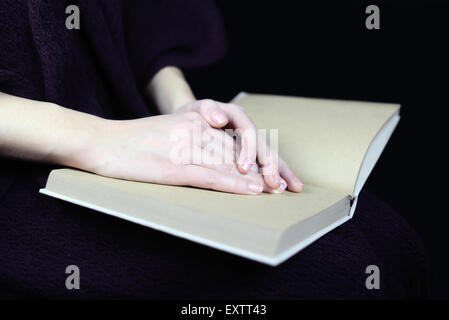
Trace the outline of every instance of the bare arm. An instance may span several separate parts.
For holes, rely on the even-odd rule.
[[[95,130],[103,126],[107,121],[98,117],[61,107],[55,104],[31,100],[17,97],[0,92],[0,155],[27,160],[56,163],[78,167],[82,166],[79,155],[87,148]]]
[[[81,169],[106,176],[130,180],[175,185],[185,185],[241,194],[257,194],[261,192],[282,192],[288,186],[290,190],[298,192],[302,190],[302,184],[280,158],[279,167],[270,168],[274,155],[261,157],[254,145],[242,147],[241,157],[245,155],[244,161],[235,166],[235,151],[237,147],[234,140],[222,130],[216,130],[227,125],[246,130],[250,135],[257,129],[240,107],[211,100],[197,101],[179,69],[171,67],[161,70],[153,79],[148,88],[160,110],[166,115],[123,121],[108,120],[88,114],[61,107],[55,104],[31,100],[0,93],[0,156],[43,162],[48,162]],[[246,167],[245,160],[255,164],[256,158],[263,169],[275,170],[268,174],[266,170],[263,177],[253,170],[255,166]],[[181,161],[173,158],[173,149],[189,156]],[[206,146],[196,139],[198,135],[204,137],[209,137],[212,143]],[[192,152],[200,155],[200,163],[192,155]],[[184,139],[189,143],[181,143],[173,137]],[[192,130],[199,124],[200,133]],[[230,163],[222,160],[231,159]],[[211,154],[211,150],[219,151]],[[203,161],[204,157],[211,161]]]
[[[120,121],[108,120],[62,107],[55,104],[31,100],[0,93],[0,155],[19,159],[53,163],[77,168],[114,178],[174,185],[186,185],[234,193],[249,194],[257,194],[262,192],[264,188],[263,180],[256,173],[244,176],[237,172],[232,166],[204,162],[198,163],[192,162],[190,158],[182,163],[173,158],[172,150],[188,151],[192,148],[202,154],[210,151],[203,149],[202,144],[182,145],[172,139],[178,135],[183,138],[193,134],[191,129],[197,123],[201,123],[201,134],[217,137],[216,141],[226,141],[227,145],[232,145],[225,152],[232,153],[234,142],[222,132],[209,127],[199,114],[192,112],[151,117],[134,120]],[[228,158],[234,158],[231,153]]]
[[[162,114],[171,114],[176,112],[176,110],[183,106],[196,100],[194,95],[183,74],[181,70],[175,67],[170,66],[162,69],[155,75],[147,87],[147,91],[154,101]]]

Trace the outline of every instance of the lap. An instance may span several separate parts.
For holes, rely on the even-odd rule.
[[[419,238],[401,217],[388,206],[368,191],[362,192],[354,218],[323,237],[278,267],[270,267],[96,212],[38,194],[38,189],[44,185],[46,176],[41,170],[21,172],[3,197],[0,210],[0,284],[17,293],[32,297],[39,296],[50,298],[208,298],[212,299],[229,298],[261,299],[342,298],[388,298],[425,297],[427,293],[427,274],[425,253]],[[369,265],[379,265],[381,276],[381,290],[367,290],[365,286],[365,268]],[[76,265],[80,268],[81,290],[67,290],[65,286],[65,268],[69,265]]]

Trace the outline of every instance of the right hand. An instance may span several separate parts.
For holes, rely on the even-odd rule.
[[[250,173],[244,175],[239,172],[235,156],[237,147],[234,139],[223,131],[210,127],[205,119],[196,111],[177,114],[156,116],[134,120],[119,121],[105,120],[90,142],[74,156],[76,167],[102,175],[115,178],[137,181],[172,185],[189,186],[241,194],[258,194],[263,191],[277,193],[285,190],[286,183],[282,184],[276,191],[264,184],[264,180],[255,167]]]

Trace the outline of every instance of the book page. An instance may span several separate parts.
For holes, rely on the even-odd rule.
[[[277,129],[279,154],[304,183],[331,189],[350,195],[354,194],[358,173],[367,151],[373,139],[387,121],[399,112],[399,105],[393,104],[291,97],[254,94],[240,94],[232,102],[243,107],[259,128],[267,130],[267,137],[269,137],[269,129]]]
[[[287,230],[348,197],[346,195],[314,186],[306,186],[302,193],[263,194],[255,196],[239,195],[195,188],[162,185],[113,179],[73,169],[60,169],[51,171],[46,188],[43,193],[138,223],[175,234],[172,230],[220,243],[265,255],[273,255],[283,233]]]

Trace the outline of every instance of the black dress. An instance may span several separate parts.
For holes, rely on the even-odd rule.
[[[368,193],[362,193],[355,218],[318,241],[279,267],[273,268],[243,259],[39,194],[52,167],[3,159],[0,164],[0,297],[97,298],[380,298],[425,297],[428,291],[425,257],[420,240],[404,221],[385,204]],[[0,5],[0,91],[27,98],[52,102],[66,107],[112,119],[129,119],[153,115],[157,112],[144,98],[143,89],[155,73],[164,66],[197,67],[220,59],[225,53],[224,33],[220,17],[211,0],[155,0],[149,1],[93,0],[1,0]],[[365,267],[372,264],[379,265],[381,272],[381,290],[365,289]],[[68,291],[65,286],[67,265],[78,265],[81,273],[81,289]],[[70,4],[79,5],[81,15],[81,29],[67,30],[65,7]]]

